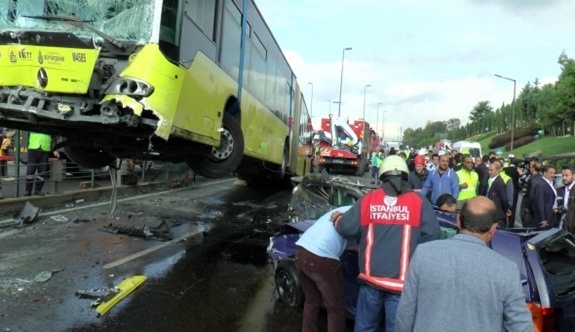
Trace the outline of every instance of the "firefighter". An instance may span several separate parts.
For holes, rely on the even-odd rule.
[[[355,320],[355,331],[370,331],[377,330],[385,307],[385,325],[387,331],[393,331],[395,324],[395,313],[408,268],[409,260],[417,244],[440,238],[440,227],[430,202],[411,190],[408,180],[408,169],[405,161],[400,156],[389,156],[384,159],[379,172],[379,179],[382,183],[380,188],[369,193],[356,202],[346,213],[334,212],[331,216],[337,231],[343,236],[349,238],[360,237],[359,264],[360,273],[357,280],[361,283],[357,304],[357,310]]]

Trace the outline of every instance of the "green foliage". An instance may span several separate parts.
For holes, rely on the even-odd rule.
[[[521,147],[535,141],[536,140],[536,136],[532,136],[534,135],[530,136],[525,136],[520,138],[516,140],[514,140],[514,149]],[[508,151],[510,151],[510,142],[506,144],[505,145],[505,149]]]
[[[472,122],[482,121],[483,117],[490,113],[492,113],[493,108],[489,105],[489,101],[480,101],[472,110],[469,117]]]
[[[538,124],[534,123],[524,127],[515,128],[514,133],[514,142],[521,138],[529,136],[535,136],[542,127]],[[495,136],[491,141],[488,146],[491,150],[498,147],[507,146],[511,141],[511,132],[505,132],[505,133]]]
[[[403,144],[410,146],[422,146],[433,145],[441,139],[447,137],[447,122],[436,121],[438,122],[428,122],[424,128],[418,128],[414,130],[410,128],[406,129],[403,133]]]
[[[529,154],[539,150],[542,152],[544,157],[553,155],[569,153],[575,154],[575,136],[567,136],[565,137],[544,137],[537,140],[527,145],[514,149],[513,152],[516,156],[520,156],[524,154]]]
[[[496,134],[496,131],[493,130],[488,132],[487,133],[475,135],[468,138],[465,140],[474,141],[481,141],[487,138]]]

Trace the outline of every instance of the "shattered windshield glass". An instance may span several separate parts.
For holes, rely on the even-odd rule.
[[[140,43],[147,43],[151,38],[153,26],[154,3],[159,0],[0,0],[0,32],[5,31],[31,30],[36,31],[71,32],[81,37],[100,39],[94,32],[80,23],[61,20],[55,20],[24,17],[27,16],[35,16],[67,18],[72,18],[84,21],[89,25],[118,40],[133,41]]]

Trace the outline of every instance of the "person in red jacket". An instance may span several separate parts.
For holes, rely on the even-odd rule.
[[[360,237],[359,260],[359,273],[358,280],[361,284],[357,302],[354,331],[375,331],[379,327],[383,309],[385,309],[385,321],[386,331],[394,331],[397,306],[407,273],[410,259],[417,245],[424,242],[440,238],[440,228],[432,206],[428,200],[413,192],[408,182],[408,168],[404,160],[397,156],[389,156],[384,159],[380,172],[381,187],[369,193],[356,202],[346,213],[335,212],[330,216],[337,231],[344,237]]]

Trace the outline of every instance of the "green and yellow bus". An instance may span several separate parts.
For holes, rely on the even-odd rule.
[[[282,178],[287,174],[305,174],[310,168],[311,123],[303,96],[295,75],[253,0],[0,0],[0,126],[67,137],[62,145],[69,158],[84,167],[98,168],[109,164],[118,158],[185,162],[198,174],[216,179],[234,172],[243,178],[268,177]]]

